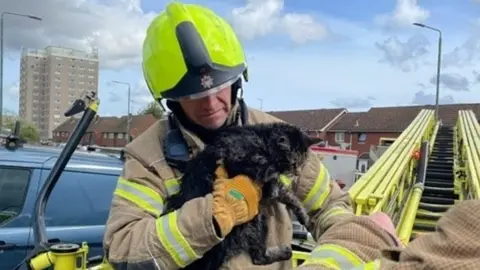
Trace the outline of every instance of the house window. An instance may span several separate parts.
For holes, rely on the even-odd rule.
[[[336,132],[335,135],[335,141],[338,142],[344,142],[344,133],[342,132]]]
[[[365,143],[367,140],[367,134],[365,133],[359,133],[358,136],[358,142],[361,143]]]

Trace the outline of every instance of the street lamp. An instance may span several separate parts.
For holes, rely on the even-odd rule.
[[[440,77],[441,60],[442,42],[442,32],[438,29],[424,24],[418,23],[413,23],[414,26],[416,26],[429,29],[435,31],[439,34],[438,43],[438,55],[437,66],[436,87],[436,92],[435,113],[435,117],[438,122],[439,118],[438,114],[439,108],[439,97]]]
[[[263,99],[259,98],[257,98],[260,102],[260,109],[262,112],[263,108]]]
[[[130,141],[130,123],[131,119],[130,112],[131,88],[130,83],[113,80],[112,83],[121,84],[128,86],[128,95],[127,116],[127,128],[126,126],[127,132],[126,130],[127,135],[126,142],[129,143]]]
[[[3,131],[3,66],[4,50],[4,46],[3,42],[4,38],[4,17],[5,15],[9,15],[21,17],[25,17],[34,20],[40,21],[43,19],[41,18],[36,16],[11,12],[2,12],[0,18],[0,132]]]

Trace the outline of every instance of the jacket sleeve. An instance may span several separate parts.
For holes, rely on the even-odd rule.
[[[413,241],[405,248],[397,247],[393,237],[366,216],[355,216],[340,222],[331,227],[319,240],[317,246],[305,263],[295,269],[299,270],[342,269],[400,269],[478,269],[480,244],[478,240],[480,236],[480,200],[469,200],[460,203],[448,211],[444,215],[438,222],[436,231],[422,235]]]
[[[297,184],[295,191],[297,195],[302,201],[308,212],[311,220],[306,229],[311,232],[314,239],[318,239],[331,225],[340,221],[353,215],[353,211],[351,201],[347,192],[342,191],[336,182],[330,176],[328,170],[321,161],[320,155],[310,150],[308,155]]]
[[[163,179],[145,168],[138,160],[129,157],[126,161],[115,191],[104,237],[104,243],[105,253],[110,264],[116,269],[178,269],[184,267],[200,257],[212,247],[222,240],[216,235],[212,219],[212,195],[194,199],[184,204],[181,209],[162,216],[165,198],[171,193],[178,190],[178,182],[174,179]]]

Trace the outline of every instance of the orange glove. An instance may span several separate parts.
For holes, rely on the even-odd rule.
[[[222,237],[226,236],[231,231],[234,226],[245,223],[253,219],[258,213],[259,202],[261,197],[261,188],[248,177],[243,175],[239,175],[230,179],[229,178],[224,168],[221,166],[216,169],[216,179],[214,183],[213,200],[213,215],[220,228]]]

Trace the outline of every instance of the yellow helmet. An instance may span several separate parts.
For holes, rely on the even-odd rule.
[[[147,30],[147,34],[143,46],[143,60],[142,67],[147,86],[155,99],[179,100],[200,98],[219,91],[232,84],[243,76],[247,80],[247,66],[243,49],[235,33],[229,24],[210,9],[197,5],[174,2],[167,5],[166,9],[153,20]]]

